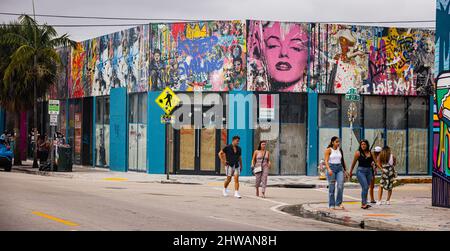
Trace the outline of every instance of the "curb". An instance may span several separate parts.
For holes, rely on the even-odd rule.
[[[179,181],[173,180],[168,180],[170,181],[164,180],[162,180],[159,182],[156,183],[167,184],[175,184],[192,185],[202,185],[202,183],[188,182]]]
[[[432,179],[431,177],[429,178],[412,178],[398,179],[398,182],[401,184],[419,184],[432,183]]]
[[[371,219],[367,219],[359,217],[340,216],[335,213],[331,211],[325,211],[312,208],[309,204],[302,204],[298,205],[290,205],[280,208],[281,211],[285,212],[298,217],[311,218],[320,221],[342,225],[350,227],[372,230],[387,231],[435,231],[435,229],[429,229],[417,226],[412,226],[404,225],[397,223],[392,223],[387,221]],[[316,204],[322,204],[321,202]]]
[[[13,169],[11,170],[16,171],[22,173],[30,174],[35,175],[45,176],[60,177],[69,178],[73,178],[73,174],[66,173],[62,172],[56,172],[44,171],[40,171],[36,169],[33,169],[31,170],[28,168],[13,167]]]

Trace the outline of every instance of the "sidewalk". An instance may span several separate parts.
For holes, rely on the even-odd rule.
[[[117,172],[102,168],[94,168],[90,166],[73,165],[73,172],[57,172],[41,171],[32,168],[32,161],[28,160],[23,162],[23,166],[13,166],[13,171],[37,175],[60,177],[69,178],[74,178],[90,180],[109,179],[124,180],[134,182],[153,182],[162,183],[185,184],[207,184],[221,182],[225,181],[223,175],[216,176],[200,175],[175,175],[171,174],[168,181],[166,174],[151,174],[136,172]],[[297,188],[327,188],[328,184],[327,180],[321,180],[316,176],[303,176],[270,176],[268,187],[274,187]],[[424,183],[422,182],[431,183],[431,176],[409,176],[398,178],[407,181],[404,183]],[[255,176],[241,176],[240,181],[242,184],[252,186],[255,182]],[[361,186],[357,183],[345,182],[345,188],[358,188]]]
[[[195,185],[216,183],[224,181],[225,176],[221,175],[217,176],[203,175],[187,175],[171,174],[168,181],[166,174],[150,174],[130,171],[128,172],[117,172],[102,168],[93,168],[90,166],[86,166],[74,165],[72,172],[56,172],[42,171],[32,168],[32,161],[24,161],[22,166],[13,166],[13,171],[37,175],[90,180],[108,179],[135,182],[169,183],[178,184],[188,184]],[[327,188],[328,182],[325,180],[319,180],[319,178],[315,176],[301,176],[269,176],[269,187],[307,188]],[[255,182],[255,176],[240,176],[240,182],[244,185],[253,186]],[[359,184],[347,182],[345,185],[346,188],[355,188],[359,187]]]
[[[360,209],[360,201],[344,202],[345,210],[336,210],[328,209],[327,203],[307,204],[289,206],[285,206],[281,211],[297,216],[305,217],[327,222],[372,230],[397,231],[450,231],[450,209],[445,208],[431,207],[431,198],[412,198],[405,200],[399,200],[393,201],[391,205],[373,205],[373,207],[367,210]]]

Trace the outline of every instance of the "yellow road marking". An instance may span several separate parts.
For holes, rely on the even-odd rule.
[[[343,202],[343,204],[360,204],[360,202],[356,201],[352,202]]]
[[[392,217],[396,215],[392,214],[366,214],[363,216],[376,217]]]
[[[126,181],[129,179],[125,178],[113,177],[111,178],[103,178],[103,180],[112,181]]]
[[[78,226],[80,225],[73,222],[66,220],[55,217],[41,212],[33,211],[35,212],[31,212],[35,215],[51,220],[64,224],[70,226]]]

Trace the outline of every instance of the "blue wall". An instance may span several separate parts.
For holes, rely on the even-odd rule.
[[[318,111],[318,93],[308,93],[308,113],[307,118],[308,122],[307,137],[307,141],[308,145],[307,150],[307,165],[306,174],[309,176],[314,176],[318,175],[317,167],[318,165],[318,115],[317,117]]]
[[[166,156],[166,133],[165,124],[161,124],[161,115],[164,113],[160,107],[156,104],[155,100],[161,92],[148,92],[148,115],[147,138],[147,172],[154,174],[165,174]]]
[[[127,106],[128,108],[127,99],[127,88],[112,88],[110,98],[111,98],[110,107],[110,170],[115,171],[119,171],[126,172],[128,164],[127,158],[128,150],[128,140]]]
[[[251,162],[253,151],[253,140],[254,130],[249,127],[249,121],[253,119],[253,108],[256,104],[252,102],[246,104],[245,110],[240,110],[241,106],[239,106],[243,104],[235,105],[233,107],[232,103],[234,99],[232,95],[235,94],[241,94],[245,96],[252,94],[252,92],[246,91],[232,91],[228,97],[229,107],[228,122],[234,124],[229,124],[230,129],[228,131],[228,142],[232,143],[231,142],[233,136],[238,135],[240,138],[240,146],[242,150],[242,159],[243,167],[241,175],[246,176],[252,176]],[[243,120],[245,123],[245,127],[241,129],[237,125]],[[230,110],[234,108],[234,113]],[[230,117],[234,115],[231,119]]]

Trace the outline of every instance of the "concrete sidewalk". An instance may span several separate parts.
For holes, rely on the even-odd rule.
[[[91,180],[108,179],[135,182],[169,183],[178,184],[210,184],[224,181],[224,175],[215,176],[201,175],[170,175],[168,180],[166,174],[151,174],[136,172],[117,172],[102,168],[94,168],[90,166],[85,166],[73,165],[73,172],[56,172],[42,171],[32,168],[32,161],[28,160],[23,162],[23,166],[13,166],[13,171],[45,176],[51,176],[67,178],[73,178]],[[321,180],[316,176],[277,176],[269,176],[268,187],[274,187],[297,188],[327,188],[329,183],[325,180]],[[431,183],[431,176],[408,176],[406,177],[400,177],[399,181],[403,183]],[[256,181],[254,176],[240,176],[240,182],[245,185],[252,186]],[[360,184],[346,181],[345,188],[359,188]]]
[[[223,183],[225,176],[221,175],[217,176],[203,175],[175,175],[171,174],[168,181],[166,174],[150,174],[130,171],[128,172],[117,172],[102,168],[95,168],[88,166],[84,166],[74,165],[72,172],[58,172],[40,171],[37,169],[32,168],[32,161],[25,161],[22,166],[14,166],[12,171],[38,175],[90,180],[98,180],[102,179],[111,180],[117,180],[133,182],[169,183],[176,184],[192,184],[190,185],[200,184]],[[268,187],[306,188],[327,188],[328,182],[325,180],[321,180],[316,176],[269,176]],[[255,176],[241,176],[240,179],[241,184],[249,186],[253,186],[255,182]],[[346,188],[355,188],[359,187],[359,184],[348,182],[344,184]]]
[[[360,201],[354,201],[344,202],[345,210],[338,210],[328,209],[327,203],[322,203],[308,204],[285,206],[281,211],[294,215],[342,225],[373,230],[396,231],[450,231],[450,209],[445,208],[431,207],[431,198],[410,198],[406,200],[398,200],[392,201],[391,205],[374,205],[370,208],[366,210],[360,209]]]

